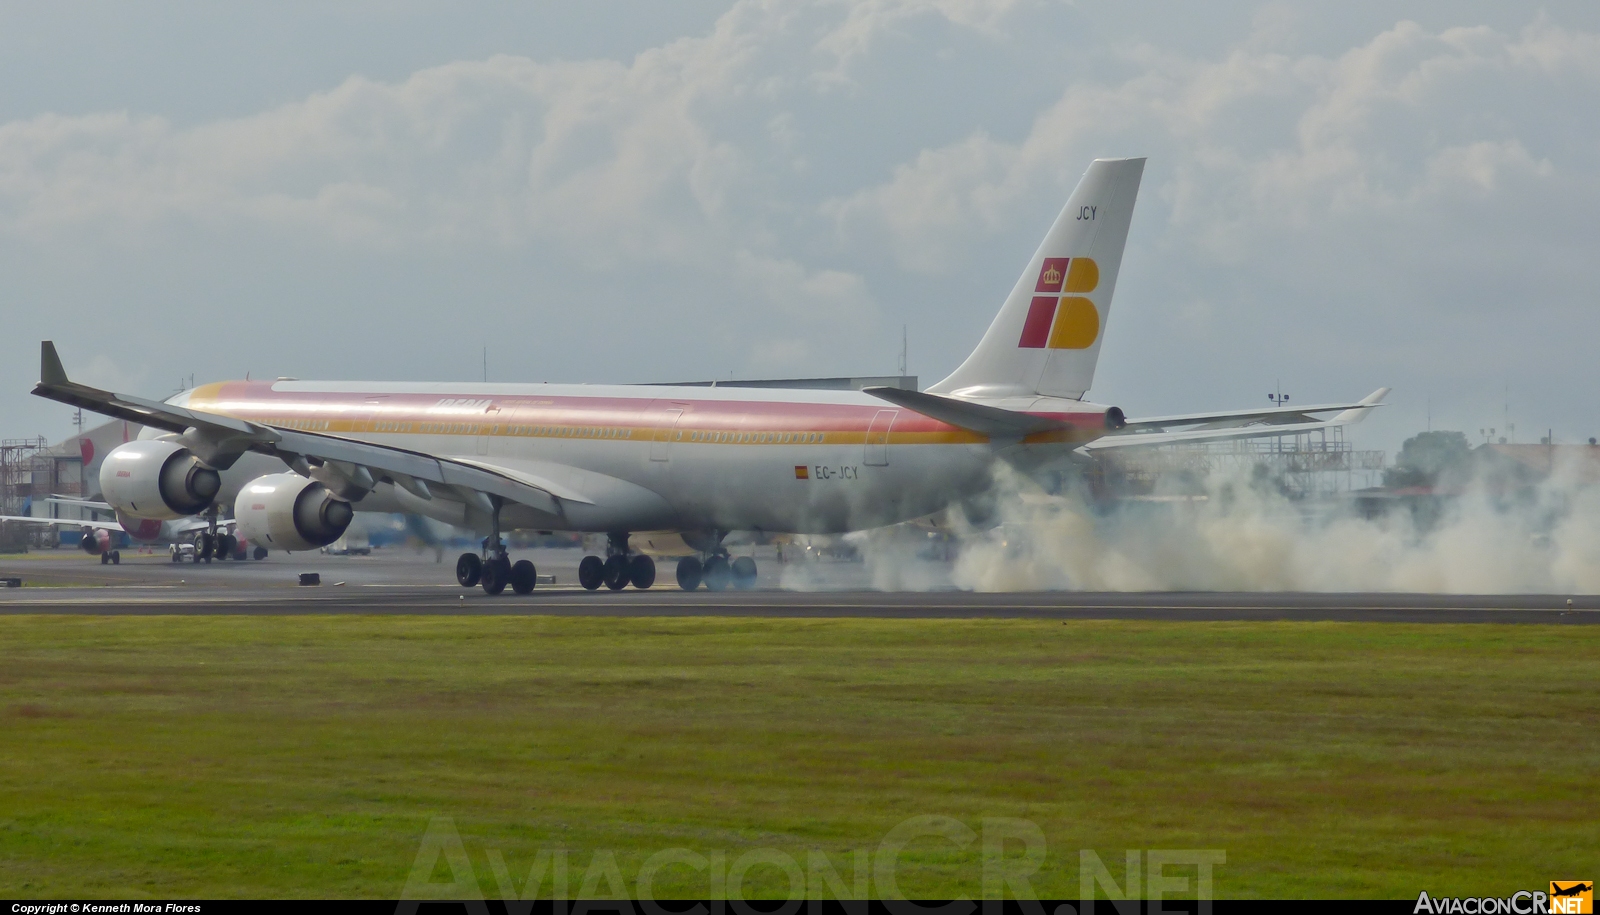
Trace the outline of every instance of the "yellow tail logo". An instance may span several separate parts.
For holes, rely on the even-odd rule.
[[[1092,346],[1100,332],[1100,318],[1095,304],[1081,293],[1093,292],[1098,287],[1099,271],[1094,259],[1081,258],[1045,258],[1036,285],[1036,293],[1045,293],[1032,299],[1018,346],[1022,348],[1081,349]],[[1061,295],[1061,293],[1080,293],[1080,295]]]

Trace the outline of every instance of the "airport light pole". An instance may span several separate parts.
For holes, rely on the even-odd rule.
[[[1285,406],[1290,399],[1289,395],[1281,392],[1281,380],[1275,383],[1275,393],[1269,393],[1267,396],[1276,406],[1281,407]],[[1281,452],[1282,436],[1274,438],[1275,449]]]

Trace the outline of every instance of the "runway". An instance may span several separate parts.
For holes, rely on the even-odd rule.
[[[1600,595],[1455,595],[1392,593],[1218,592],[1044,592],[980,593],[936,587],[925,591],[877,591],[859,563],[813,564],[802,577],[806,590],[784,586],[798,577],[774,562],[764,562],[756,590],[715,593],[679,591],[664,569],[658,586],[647,591],[588,592],[572,584],[579,555],[572,550],[529,553],[552,583],[541,584],[531,595],[486,595],[479,589],[463,589],[451,581],[451,565],[405,552],[357,558],[301,554],[254,563],[172,564],[163,556],[126,556],[120,566],[103,566],[83,554],[49,553],[0,559],[0,577],[22,577],[22,588],[0,588],[0,614],[155,615],[548,615],[638,617],[711,616],[802,618],[857,617],[884,618],[1106,619],[1188,621],[1306,621],[1584,625],[1600,623]],[[320,587],[298,587],[298,575],[311,570],[321,575]]]

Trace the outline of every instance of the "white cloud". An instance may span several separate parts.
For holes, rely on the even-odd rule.
[[[1229,6],[1211,35],[1181,41],[1153,26],[1116,26],[1109,11],[1009,0],[878,0],[864,4],[737,2],[701,34],[665,38],[626,60],[489,55],[340,81],[248,115],[220,119],[138,109],[36,115],[0,124],[0,254],[21,334],[84,338],[125,365],[176,366],[219,374],[272,369],[299,374],[438,374],[453,346],[477,359],[484,341],[517,350],[535,379],[874,371],[892,366],[901,322],[910,323],[914,369],[935,377],[964,356],[1088,160],[1100,154],[1151,156],[1100,379],[1134,411],[1226,406],[1229,392],[1286,367],[1333,398],[1388,383],[1469,386],[1466,366],[1509,365],[1559,334],[1572,350],[1541,365],[1578,365],[1596,278],[1587,263],[1600,180],[1589,175],[1600,129],[1583,117],[1600,87],[1600,36],[1533,13],[1512,24],[1369,21],[1352,41],[1305,44],[1306,11],[1272,4],[1239,18],[1252,31],[1228,34]]]
[[[1426,205],[1428,198],[1495,190],[1496,176],[1509,170],[1533,178],[1552,178],[1556,169],[1548,157],[1534,156],[1501,115],[1511,93],[1482,96],[1475,89],[1501,82],[1548,80],[1559,73],[1600,90],[1600,73],[1590,65],[1595,37],[1570,33],[1541,19],[1516,36],[1483,28],[1453,28],[1432,34],[1413,22],[1401,22],[1336,58],[1291,56],[1249,42],[1216,60],[1177,57],[1139,46],[1128,54],[1146,69],[1120,84],[1074,83],[1036,119],[1027,135],[1012,144],[978,131],[951,145],[923,150],[915,160],[896,167],[889,182],[829,201],[824,206],[851,240],[884,233],[903,268],[938,272],[962,266],[950,256],[980,235],[1003,230],[1020,201],[1052,186],[1060,197],[1088,157],[1165,150],[1177,165],[1162,193],[1171,203],[1172,224],[1205,240],[1215,256],[1234,260],[1244,244],[1333,216]]]

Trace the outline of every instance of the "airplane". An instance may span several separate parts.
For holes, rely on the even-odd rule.
[[[218,530],[213,530],[210,519],[202,516],[192,516],[176,519],[154,519],[131,517],[105,502],[53,497],[48,502],[86,507],[98,511],[113,511],[118,515],[115,521],[0,515],[0,522],[29,523],[67,528],[76,527],[81,530],[80,548],[90,555],[100,557],[101,564],[120,564],[120,552],[115,534],[126,534],[130,540],[147,545],[169,545],[172,562],[179,562],[183,556],[178,544],[193,543],[196,548],[190,556],[195,563],[232,558],[242,560],[251,555],[259,561],[267,556],[267,550],[256,545],[253,550],[247,541],[237,536],[232,522],[218,521]]]
[[[413,513],[478,532],[483,549],[459,556],[455,575],[461,587],[529,594],[537,579],[532,561],[511,561],[501,533],[511,529],[607,533],[606,556],[584,556],[577,577],[588,590],[652,587],[657,573],[652,555],[677,556],[676,581],[684,590],[753,586],[757,572],[753,557],[732,557],[722,541],[729,532],[825,534],[889,525],[935,513],[988,491],[999,461],[1026,469],[1072,451],[1303,433],[1347,425],[1379,406],[1387,388],[1357,402],[1128,419],[1120,408],[1087,401],[1145,162],[1144,158],[1094,160],[973,352],[951,375],[922,392],[883,387],[850,390],[594,385],[248,380],[203,384],[159,402],[71,382],[51,341],[42,342],[39,396],[143,425],[141,438],[110,451],[99,472],[104,498],[130,517],[166,519],[208,512],[231,502],[240,533],[267,549],[308,550],[335,541],[358,511]]]

